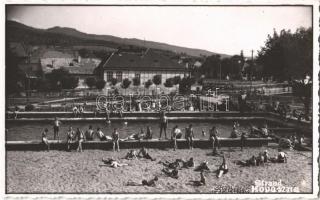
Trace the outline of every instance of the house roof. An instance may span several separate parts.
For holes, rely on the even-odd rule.
[[[75,56],[67,53],[65,53],[58,51],[53,50],[49,50],[45,52],[44,52],[42,56],[40,57],[43,58],[75,58]]]
[[[148,70],[146,71],[155,70],[174,70],[183,71],[185,70],[184,66],[179,64],[180,63],[175,62],[168,57],[155,52],[151,50],[147,50],[144,54],[140,53],[128,53],[130,52],[122,53],[114,53],[107,59],[103,65],[104,70],[112,69],[121,70]]]

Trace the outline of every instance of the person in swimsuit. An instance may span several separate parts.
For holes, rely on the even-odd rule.
[[[84,134],[82,130],[79,129],[81,128],[77,128],[76,134],[78,143],[77,152],[83,152],[82,144],[85,140],[85,138]]]
[[[207,161],[203,161],[195,170],[195,171],[210,170],[208,166],[208,162]]]
[[[190,181],[193,182],[193,186],[201,186],[206,185],[206,180],[204,176],[204,175],[202,170],[200,173],[200,181]]]
[[[128,160],[132,159],[136,159],[137,157],[137,152],[134,150],[130,150],[125,157],[125,159],[130,159]]]
[[[146,148],[142,147],[143,148],[139,151],[138,156],[139,157],[140,157],[152,160],[153,161],[157,160],[156,159],[151,157]]]
[[[236,127],[233,127],[233,129],[231,133],[230,138],[237,138],[239,133]]]
[[[194,132],[192,126],[192,125],[191,123],[187,129],[186,127],[186,138],[188,145],[189,149],[193,149],[193,144]]]
[[[116,147],[118,152],[120,151],[119,144],[119,133],[117,129],[118,128],[114,128],[114,130],[112,134],[113,149],[113,151],[115,151]]]
[[[210,131],[209,140],[210,140],[212,144],[213,154],[217,154],[217,148],[219,148],[219,144],[218,133],[217,129],[214,125]]]
[[[176,125],[172,130],[171,137],[173,141],[174,147],[174,151],[178,148],[177,145],[177,138],[181,137],[179,138],[181,138],[182,134],[180,129],[178,129],[178,125]]]
[[[47,136],[48,132],[48,130],[46,127],[42,133],[42,143],[45,144],[45,145],[47,149],[48,152],[50,149],[50,147]]]
[[[217,172],[217,178],[220,178],[222,175],[227,173],[228,171],[228,166],[227,166],[225,157],[223,157],[223,162],[220,166]]]
[[[285,152],[284,153],[281,149],[277,150],[280,152],[278,152],[277,161],[279,163],[287,163],[287,156]]]
[[[120,163],[116,161],[116,160],[112,158],[107,158],[109,159],[103,159],[101,160],[105,163],[104,164],[108,165],[113,168],[116,168],[124,166],[128,166],[128,164],[124,163]]]
[[[244,146],[245,146],[246,137],[246,133],[244,132],[241,133],[240,141],[241,147],[241,151],[242,151]]]
[[[146,134],[145,139],[152,139],[152,130],[150,126],[147,126],[147,130]]]
[[[178,179],[179,175],[178,177],[178,171],[179,173],[178,168],[171,169],[167,168],[162,169],[162,171],[168,176],[172,178]]]
[[[61,123],[61,120],[60,122],[56,116],[53,124],[54,135],[54,139],[55,141],[57,137],[58,141],[60,140],[59,137],[59,131]]]
[[[164,111],[162,111],[160,115],[160,135],[159,139],[161,139],[162,133],[162,131],[164,131],[165,137],[165,139],[167,139],[167,135],[166,132],[168,124],[168,120],[166,116]]]
[[[89,129],[86,131],[85,136],[86,140],[93,140],[94,132],[93,127],[92,129],[92,125],[89,125]]]
[[[79,111],[77,106],[75,104],[73,108],[74,109],[72,109],[74,117],[77,117]]]
[[[156,175],[154,178],[149,181],[145,180],[147,179],[142,180],[142,181],[141,185],[140,183],[132,182],[134,181],[130,181],[125,185],[130,186],[144,186],[155,187],[156,185],[156,181],[158,181],[158,177]]]
[[[104,135],[104,134],[98,126],[97,131],[97,135],[100,140],[100,141],[104,141],[108,140],[107,136]]]
[[[67,151],[70,151],[71,150],[70,147],[73,141],[75,133],[74,132],[72,127],[70,126],[68,131],[67,134]]]

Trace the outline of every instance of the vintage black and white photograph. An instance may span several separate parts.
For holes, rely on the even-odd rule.
[[[314,0],[307,4],[226,5],[218,4],[171,5],[87,4],[5,4],[5,87],[5,194],[205,194],[213,198],[215,194],[278,194],[317,195],[318,165],[315,155],[318,151],[318,122],[314,119],[318,114],[318,93],[313,91],[317,88],[318,67],[314,63],[319,54],[314,48],[317,41],[314,13],[318,8]]]

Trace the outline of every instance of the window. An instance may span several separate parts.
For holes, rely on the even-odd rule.
[[[116,78],[118,82],[122,82],[122,73],[123,72],[119,71],[117,72],[116,73]]]
[[[112,71],[108,71],[107,74],[107,82],[111,81],[113,77],[113,72]]]
[[[140,82],[141,80],[140,81],[141,74],[140,73],[136,73],[135,75],[135,79],[136,77]]]

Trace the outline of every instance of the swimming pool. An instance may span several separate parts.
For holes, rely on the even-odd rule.
[[[152,121],[139,121],[129,122],[125,124],[121,122],[112,122],[111,124],[107,124],[102,121],[87,122],[81,121],[66,121],[61,125],[60,132],[60,139],[66,140],[66,133],[69,126],[73,126],[74,131],[77,127],[84,131],[88,130],[89,125],[93,125],[92,126],[95,131],[99,126],[105,135],[111,136],[112,131],[114,128],[118,128],[120,134],[120,138],[124,138],[131,134],[138,133],[142,127],[146,132],[146,127],[150,126],[153,132],[153,137],[158,139],[160,130],[158,122]],[[47,128],[50,130],[48,135],[49,139],[53,139],[53,127],[52,123],[46,121],[40,122],[22,122],[6,121],[6,129],[8,130],[6,134],[6,141],[33,140],[41,140],[41,134],[44,129]],[[172,128],[176,125],[181,129],[184,135],[184,129],[191,123],[193,124],[194,132],[196,138],[203,139],[208,138],[209,131],[213,126],[217,127],[221,137],[229,137],[232,130],[233,121],[230,121],[223,122],[212,122],[208,121],[198,122],[170,122],[168,125],[167,136],[170,137]],[[248,132],[249,128],[249,121],[240,122],[240,126],[239,130]],[[259,127],[265,122],[263,121],[256,121],[251,124]],[[278,124],[271,122],[268,123],[269,127],[275,128],[280,127]],[[202,136],[202,130],[206,131],[206,136]],[[164,134],[162,137],[164,138]]]

